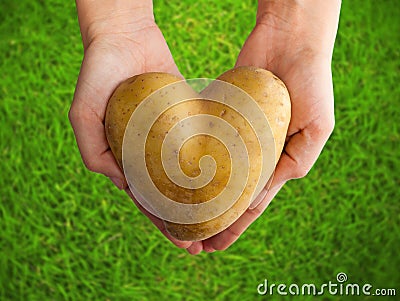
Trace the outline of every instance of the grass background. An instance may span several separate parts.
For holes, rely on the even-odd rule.
[[[54,0],[19,1],[2,0],[0,6],[0,300],[243,300],[268,299],[257,295],[256,286],[266,278],[273,283],[314,283],[318,285],[335,279],[337,272],[346,272],[351,283],[370,283],[376,288],[396,288],[399,296],[400,232],[399,187],[400,183],[399,134],[400,105],[399,77],[400,7],[396,1],[351,0],[343,2],[341,20],[333,60],[333,70],[336,104],[336,128],[314,168],[306,178],[288,183],[265,212],[231,248],[224,252],[191,256],[171,245],[134,206],[124,194],[116,190],[105,177],[88,172],[83,166],[67,116],[82,57],[82,49],[74,2]],[[243,42],[254,24],[255,2],[249,0],[199,1],[161,1],[155,1],[155,14],[181,71],[187,77],[214,77],[232,66]],[[317,300],[353,300],[349,297],[325,295]],[[360,300],[391,300],[387,297],[371,297],[354,298]],[[275,296],[274,300],[291,300],[290,296]],[[302,296],[292,300],[315,300]]]

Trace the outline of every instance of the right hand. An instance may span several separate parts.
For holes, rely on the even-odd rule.
[[[212,237],[203,241],[193,243],[188,250],[191,254],[196,254],[204,250],[208,252],[219,250],[224,250],[234,243],[240,236],[264,211],[283,185],[289,180],[304,177],[314,164],[334,127],[334,99],[331,69],[331,59],[338,24],[341,0],[315,0],[287,1],[259,0],[256,25],[246,41],[239,55],[236,66],[255,66],[269,70],[278,76],[286,85],[289,91],[292,105],[291,109],[292,113],[284,149],[277,165],[271,185],[265,187],[264,191],[258,197],[260,202],[251,206],[247,211],[228,228]]]

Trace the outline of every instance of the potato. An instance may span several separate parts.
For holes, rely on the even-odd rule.
[[[283,82],[270,72],[263,69],[252,67],[240,67],[228,71],[221,75],[218,79],[232,84],[244,90],[256,101],[263,111],[269,122],[275,141],[275,164],[277,163],[281,154],[285,140],[288,126],[291,114],[291,107],[289,94]],[[194,241],[206,239],[220,232],[228,227],[242,215],[249,205],[248,199],[251,197],[251,187],[248,185],[239,200],[227,211],[216,218],[203,223],[189,224],[165,223],[168,232],[175,237],[181,240],[190,240]],[[256,181],[258,173],[256,164],[250,175],[249,183]],[[224,115],[228,118],[227,114]]]
[[[180,79],[166,73],[151,73],[139,75],[127,80],[118,87],[109,101],[106,114],[106,135],[117,162],[124,170],[128,180],[133,179],[142,183],[140,170],[145,169],[162,197],[172,200],[171,206],[161,206],[155,211],[162,216],[170,216],[164,220],[167,231],[173,236],[181,240],[203,240],[224,230],[241,216],[266,183],[279,159],[283,147],[290,118],[290,99],[286,88],[282,82],[269,71],[253,67],[241,67],[225,72],[198,95],[186,85],[177,85],[179,92],[172,90]],[[258,103],[259,116],[268,120],[269,128],[257,128],[257,124],[262,124],[255,119],[250,123],[235,106],[246,103],[248,97],[254,105],[253,99]],[[196,125],[189,121],[202,114],[207,117],[199,121],[207,133],[194,135],[179,146],[173,146],[178,142],[173,136],[191,132]],[[122,146],[124,141],[124,148],[134,149],[143,142],[143,165],[130,164],[133,160],[128,152],[122,163]],[[189,178],[188,182],[210,178],[210,182],[205,182],[193,189],[184,185],[179,185],[170,178],[175,172],[184,174],[179,177]],[[139,109],[126,130],[130,115],[144,99],[154,91],[150,98],[155,98],[153,104],[140,114]],[[154,115],[158,107],[169,103],[182,94],[189,100],[169,107],[162,114]],[[146,137],[142,137],[140,127],[150,119],[156,119]],[[176,152],[176,162],[169,166],[169,161],[164,160],[163,152]],[[152,188],[150,184],[139,191],[132,191],[136,198]],[[158,95],[156,90],[170,84],[171,90],[166,89]],[[237,134],[223,137],[224,133],[233,129]],[[238,160],[245,149],[247,158]],[[208,201],[220,198],[212,207]],[[175,204],[182,204],[186,205],[174,208]],[[243,143],[243,149],[236,145]],[[132,130],[132,126],[136,126],[136,132]],[[233,193],[237,193],[236,198],[232,198]],[[248,114],[252,120],[254,114]],[[214,168],[214,174],[208,172]],[[154,208],[154,203],[147,208]],[[178,123],[181,127],[173,127]],[[131,190],[135,188],[130,184]]]
[[[136,108],[145,98],[156,90],[169,84],[175,82],[182,80],[182,79],[170,74],[164,73],[158,73],[154,72],[134,76],[121,83],[114,92],[108,102],[105,118],[105,128],[106,136],[112,152],[121,169],[122,169],[122,145],[124,133],[129,120],[133,112]]]

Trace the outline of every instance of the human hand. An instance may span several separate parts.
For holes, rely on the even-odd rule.
[[[118,188],[125,189],[142,212],[160,229],[162,233],[176,245],[185,248],[191,245],[191,242],[182,242],[173,238],[167,233],[161,220],[151,215],[135,201],[127,186],[124,175],[116,162],[110,149],[105,135],[104,124],[105,113],[108,100],[119,83],[133,75],[155,71],[166,72],[181,76],[176,66],[163,36],[154,20],[152,10],[151,1],[126,1],[118,2],[120,7],[113,1],[103,1],[100,7],[99,2],[81,0],[77,1],[78,11],[84,49],[84,56],[69,116],[84,163],[89,170],[103,174],[111,179]]]
[[[265,188],[251,206],[237,221],[224,231],[206,240],[193,243],[187,250],[192,254],[197,254],[202,251],[211,252],[228,248],[263,212],[280,189],[288,180],[303,177],[307,174],[317,159],[334,127],[334,102],[331,69],[331,59],[338,23],[340,7],[340,1],[336,0],[300,1],[279,1],[259,0],[256,25],[245,43],[237,60],[236,66],[257,66],[271,71],[279,77],[286,85],[290,93],[292,105],[292,115],[288,130],[285,147],[276,168],[270,188]]]

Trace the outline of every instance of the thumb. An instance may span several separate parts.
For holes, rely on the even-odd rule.
[[[267,66],[266,49],[267,44],[265,40],[262,36],[263,35],[259,27],[256,26],[250,34],[243,46],[239,54],[238,58],[236,62],[235,67],[244,66],[253,66],[261,68],[265,68]]]

